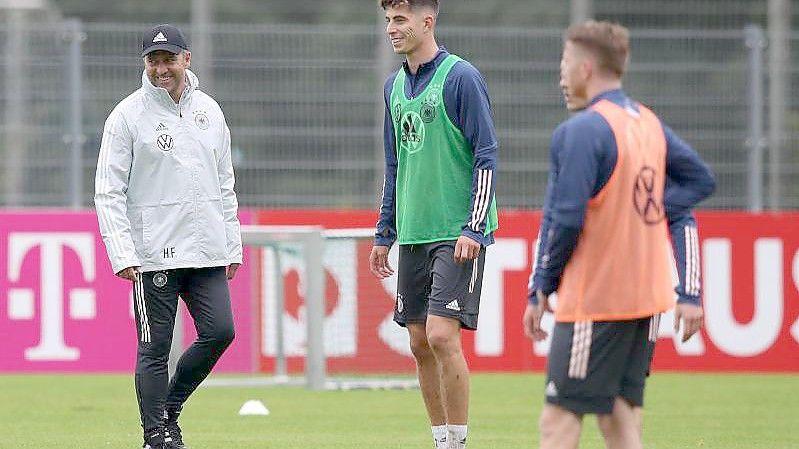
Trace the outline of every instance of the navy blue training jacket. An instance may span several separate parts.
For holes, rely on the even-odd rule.
[[[547,295],[557,290],[564,268],[576,246],[582,228],[588,201],[600,192],[609,179],[616,164],[617,150],[614,136],[609,124],[599,113],[591,110],[583,110],[561,124],[553,133],[550,149],[551,162],[536,260],[528,288],[528,301],[537,303],[535,291],[540,290]],[[686,267],[699,266],[699,253],[695,219],[691,210],[715,190],[715,181],[710,169],[693,148],[681,139],[666,125],[662,124],[667,146],[664,203],[676,261],[679,283],[675,289],[679,302],[700,304],[699,270],[686,270]],[[593,99],[588,107],[606,98],[619,106],[637,108],[621,89],[605,91]]]
[[[475,159],[474,164],[471,201],[468,214],[463,217],[463,229],[462,234],[486,246],[494,242],[493,233],[484,236],[488,213],[477,227],[480,231],[475,231],[469,227],[477,193],[478,177],[478,170],[491,170],[490,198],[494,198],[495,191],[498,144],[492,118],[485,80],[476,68],[464,60],[456,63],[448,74],[443,87],[443,99],[447,114],[452,122],[463,134],[472,147]],[[395,209],[397,167],[398,163],[395,145],[395,134],[390,112],[390,97],[397,71],[387,79],[384,88],[385,115],[384,120],[384,144],[386,165],[381,208],[375,236],[375,245],[391,246],[397,238]],[[406,71],[405,92],[409,98],[414,98],[424,90],[432,79],[436,69],[450,53],[441,46],[433,60],[421,65],[415,74],[411,74],[406,60],[400,69]]]

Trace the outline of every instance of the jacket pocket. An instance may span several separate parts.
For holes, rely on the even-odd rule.
[[[193,218],[193,206],[189,203],[146,206],[142,210],[142,235],[144,250],[148,262],[157,266],[174,263],[180,261],[191,261],[197,257],[192,253],[195,242],[194,235],[197,231]]]
[[[202,256],[210,260],[227,260],[227,240],[223,209],[221,198],[212,198],[198,204],[200,209],[198,216],[202,217],[204,224],[201,234],[201,240],[200,249]]]

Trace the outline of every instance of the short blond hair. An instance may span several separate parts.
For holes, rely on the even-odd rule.
[[[607,21],[598,21],[591,20],[573,25],[568,28],[564,36],[565,41],[578,45],[595,56],[600,69],[608,74],[614,75],[620,78],[623,76],[627,64],[629,53],[629,31],[623,25]]]

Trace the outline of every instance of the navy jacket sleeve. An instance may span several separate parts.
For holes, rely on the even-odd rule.
[[[577,119],[559,136],[553,136],[551,177],[556,180],[552,187],[558,194],[549,198],[552,204],[546,232],[542,239],[543,246],[531,288],[539,289],[547,295],[557,290],[562,272],[576,245],[582,227],[587,201],[599,192],[609,178],[616,163],[616,148],[610,128],[604,120],[588,113]],[[700,264],[696,223],[692,213],[693,207],[713,192],[715,183],[711,172],[695,151],[664,125],[667,148],[666,173],[667,177],[664,195],[664,201],[676,262],[679,281],[676,290],[679,302],[700,304]],[[589,151],[574,153],[574,144]],[[586,135],[601,136],[597,139],[587,142]],[[530,292],[527,298],[535,304],[534,292]],[[568,137],[576,134],[576,138]]]
[[[668,224],[671,237],[679,282],[675,289],[679,303],[687,303],[697,305],[701,305],[700,273],[701,269],[700,264],[698,236],[696,223],[692,213]]]
[[[384,101],[385,105],[384,118],[384,139],[385,161],[385,171],[380,211],[376,229],[374,244],[380,246],[391,246],[395,241],[397,237],[395,209],[396,187],[397,168],[398,162],[395,147],[395,137],[393,124],[390,111],[390,94],[396,74],[389,77],[384,87]]]
[[[664,199],[666,214],[670,222],[690,215],[693,208],[700,202],[712,194],[715,189],[715,180],[709,167],[700,157],[697,152],[675,134],[669,127],[664,124],[663,128],[667,145],[666,173],[667,177]]]
[[[681,139],[664,123],[663,128],[667,145],[666,166],[666,185],[664,196],[666,215],[668,220],[679,282],[675,289],[680,303],[700,304],[701,290],[699,244],[696,222],[692,210],[699,202],[711,195],[715,188],[715,182],[712,172],[696,151]]]
[[[450,119],[461,131],[473,148],[474,156],[473,178],[469,214],[465,219],[462,234],[484,245],[493,244],[493,235],[484,236],[487,222],[488,212],[495,195],[498,143],[491,113],[491,108],[485,81],[477,69],[466,61],[459,61],[452,69],[445,83],[443,92],[445,108]]]
[[[586,111],[574,117],[559,127],[553,135],[550,153],[550,174],[547,201],[544,224],[541,231],[540,254],[531,287],[548,295],[557,290],[562,273],[577,243],[582,228],[588,200],[599,192],[609,178],[616,161],[615,146],[612,133],[606,121],[596,112]],[[528,291],[528,298],[532,303],[536,302],[534,291]]]
[[[550,173],[548,179],[544,203],[542,220],[540,225],[534,252],[532,270],[528,282],[528,300],[533,304],[537,303],[537,298],[536,293],[540,286],[543,273],[543,269],[538,269],[541,267],[543,255],[547,246],[548,238],[548,233],[551,226],[551,209],[549,206],[552,200],[554,176],[552,173],[552,166],[550,166]]]

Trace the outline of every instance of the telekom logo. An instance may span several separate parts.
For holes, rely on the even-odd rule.
[[[36,303],[39,299],[40,338],[38,344],[25,350],[25,359],[31,361],[75,361],[81,356],[78,348],[66,346],[64,335],[65,306],[64,297],[64,249],[70,249],[76,252],[85,282],[94,282],[95,274],[94,235],[86,232],[64,233],[43,233],[21,232],[9,234],[8,260],[9,272],[9,280],[13,285],[8,291],[8,315],[11,320],[35,320]],[[69,291],[68,318],[74,320],[93,320],[96,314],[96,303],[94,289],[76,288]],[[21,281],[22,267],[27,256],[37,248],[40,248],[40,284],[38,299],[35,290],[28,288],[14,288],[13,283]]]

